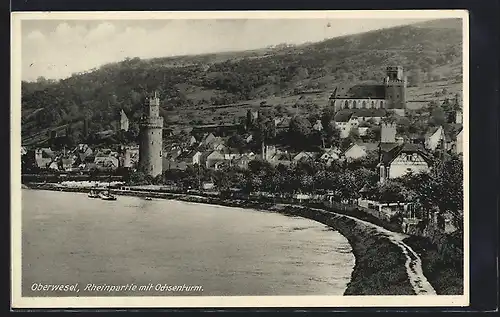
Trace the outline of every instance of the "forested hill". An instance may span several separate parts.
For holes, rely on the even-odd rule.
[[[298,89],[315,89],[328,90],[341,81],[381,80],[386,65],[401,65],[410,72],[430,75],[440,67],[462,61],[462,28],[460,19],[431,21],[419,24],[390,28],[359,34],[329,39],[321,42],[301,45],[281,45],[253,51],[148,59],[131,58],[117,63],[108,64],[90,71],[73,75],[67,79],[52,81],[41,78],[35,82],[22,82],[22,100],[23,138],[38,133],[70,123],[79,123],[86,117],[91,119],[91,131],[106,130],[122,108],[133,118],[137,118],[146,94],[155,90],[160,94],[163,115],[186,108],[197,109],[204,106],[230,104],[241,101],[273,96],[288,96]],[[456,71],[442,76],[461,76]]]

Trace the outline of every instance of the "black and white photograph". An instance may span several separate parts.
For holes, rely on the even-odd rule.
[[[12,185],[12,307],[314,307],[465,306],[469,303],[468,278],[468,159],[468,19],[466,10],[409,11],[87,12],[12,12],[12,99],[11,103]]]

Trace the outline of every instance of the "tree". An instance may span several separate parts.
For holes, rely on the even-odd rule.
[[[378,201],[383,203],[404,202],[406,197],[403,195],[404,188],[402,183],[391,180],[387,180],[387,181],[379,185],[378,190]]]
[[[244,148],[246,145],[246,143],[242,136],[238,134],[234,134],[228,139],[227,143],[229,147],[234,148],[240,151],[241,152]]]
[[[290,121],[289,130],[289,140],[290,144],[296,148],[301,149],[307,147],[308,139],[312,131],[312,127],[310,122],[304,117],[300,116],[296,116]]]
[[[151,184],[149,177],[147,176],[150,176],[146,174],[141,171],[137,171],[130,174],[129,181],[131,185],[146,185]]]
[[[434,106],[436,107],[433,107],[431,112],[431,116],[429,120],[429,124],[433,126],[437,126],[444,125],[446,122],[446,115],[442,107],[438,106]]]
[[[354,144],[354,142],[358,142],[361,138],[359,134],[359,129],[356,127],[352,127],[349,133],[349,138]]]
[[[245,125],[245,126],[247,130],[248,131],[252,130],[253,124],[253,118],[251,110],[250,109],[248,110],[247,111]]]

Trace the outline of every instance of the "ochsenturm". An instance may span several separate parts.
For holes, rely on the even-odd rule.
[[[153,287],[155,291],[168,292],[193,292],[193,291],[197,292],[201,292],[203,291],[203,287],[199,285],[184,285],[186,284],[180,285],[173,285],[161,284],[157,284]]]

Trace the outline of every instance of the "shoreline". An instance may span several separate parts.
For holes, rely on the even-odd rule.
[[[343,295],[436,295],[435,291],[423,274],[420,257],[402,240],[407,236],[388,230],[370,222],[340,212],[306,206],[260,202],[249,200],[226,199],[215,196],[209,197],[186,194],[164,193],[114,189],[113,193],[119,196],[149,197],[163,199],[249,209],[254,209],[262,211],[278,212],[285,215],[298,216],[322,223],[336,230],[346,238],[351,246],[355,259],[355,264],[345,291]],[[44,186],[35,188],[28,188],[34,190],[43,190],[73,192],[88,192],[89,188],[49,187]]]

